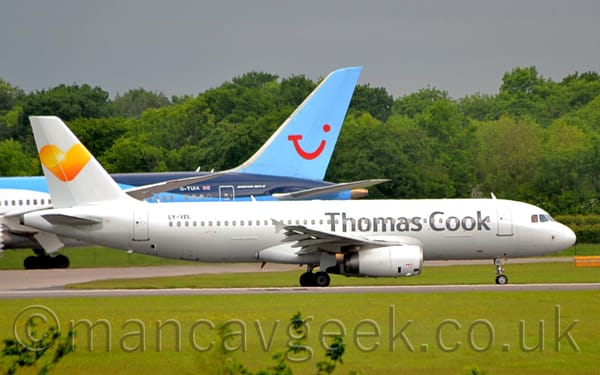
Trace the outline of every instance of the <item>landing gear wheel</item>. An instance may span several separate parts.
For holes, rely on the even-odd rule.
[[[51,259],[51,268],[68,268],[70,264],[69,258],[67,256],[60,254],[59,254],[52,258]]]
[[[24,263],[24,268],[27,269],[39,269],[40,267],[40,263],[41,263],[38,258],[40,258],[37,256],[29,256],[25,258]]]
[[[320,271],[315,273],[314,278],[315,286],[321,287],[325,287],[329,286],[330,282],[330,277],[327,272]]]
[[[496,284],[500,285],[504,285],[508,283],[508,279],[506,275],[498,275],[496,278]]]
[[[53,257],[46,255],[29,256],[25,258],[24,263],[24,269],[49,269],[64,268],[68,268],[70,264],[69,258],[66,255],[59,254]]]
[[[300,276],[300,280],[299,281],[301,286],[306,287],[316,286],[315,278],[315,274],[311,272],[305,272]]]

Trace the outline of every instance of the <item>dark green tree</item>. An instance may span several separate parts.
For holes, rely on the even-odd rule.
[[[425,110],[428,107],[435,102],[441,100],[449,100],[448,93],[445,91],[440,90],[434,87],[428,87],[428,88],[419,90],[417,93],[410,94],[399,98],[394,101],[393,110],[392,112],[397,115],[407,116],[411,118]]]
[[[296,75],[291,77],[282,79],[279,93],[276,99],[280,106],[286,106],[293,109],[300,105],[305,99],[314,89],[317,85],[315,83],[308,79],[303,75]]]
[[[107,150],[111,148],[116,141],[130,130],[131,126],[128,120],[118,117],[110,118],[82,118],[71,121],[68,124],[70,128],[90,151],[94,155],[98,157],[102,156]]]
[[[27,176],[36,175],[40,172],[39,159],[28,155],[24,152],[20,143],[12,139],[7,139],[0,142],[0,160],[3,160],[0,164],[0,176]]]
[[[387,121],[388,118],[392,112],[392,108],[394,104],[393,98],[383,87],[373,88],[368,85],[357,85],[354,92],[350,105],[350,109],[362,112],[368,112],[377,119],[383,122]]]
[[[0,77],[0,115],[12,109],[17,103],[19,96],[23,95],[22,90],[12,85]]]
[[[148,109],[165,107],[172,104],[170,100],[161,92],[157,93],[145,90],[142,88],[128,90],[126,93],[122,95],[117,94],[114,100],[112,101],[117,111],[122,115],[126,117],[140,117],[142,112]]]

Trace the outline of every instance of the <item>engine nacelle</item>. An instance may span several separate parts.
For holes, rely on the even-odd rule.
[[[338,261],[336,266],[326,270],[331,273],[336,273],[347,275],[373,277],[388,277],[415,276],[421,273],[423,262],[423,254],[422,247],[415,245],[389,246],[360,251],[353,253],[348,253],[338,256]]]
[[[38,248],[39,244],[33,239],[31,235],[24,235],[13,233],[4,225],[0,225],[0,243],[2,249],[15,249]]]

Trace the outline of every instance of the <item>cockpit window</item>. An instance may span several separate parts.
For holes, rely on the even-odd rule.
[[[543,222],[551,222],[555,220],[549,215],[547,214],[535,214],[531,216],[531,221],[532,223]]]

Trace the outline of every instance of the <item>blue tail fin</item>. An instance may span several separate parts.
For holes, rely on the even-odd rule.
[[[256,153],[252,157],[232,171],[240,172],[294,177],[317,180],[323,180],[345,117],[352,95],[360,74],[362,67],[350,67],[334,71],[328,75]]]

